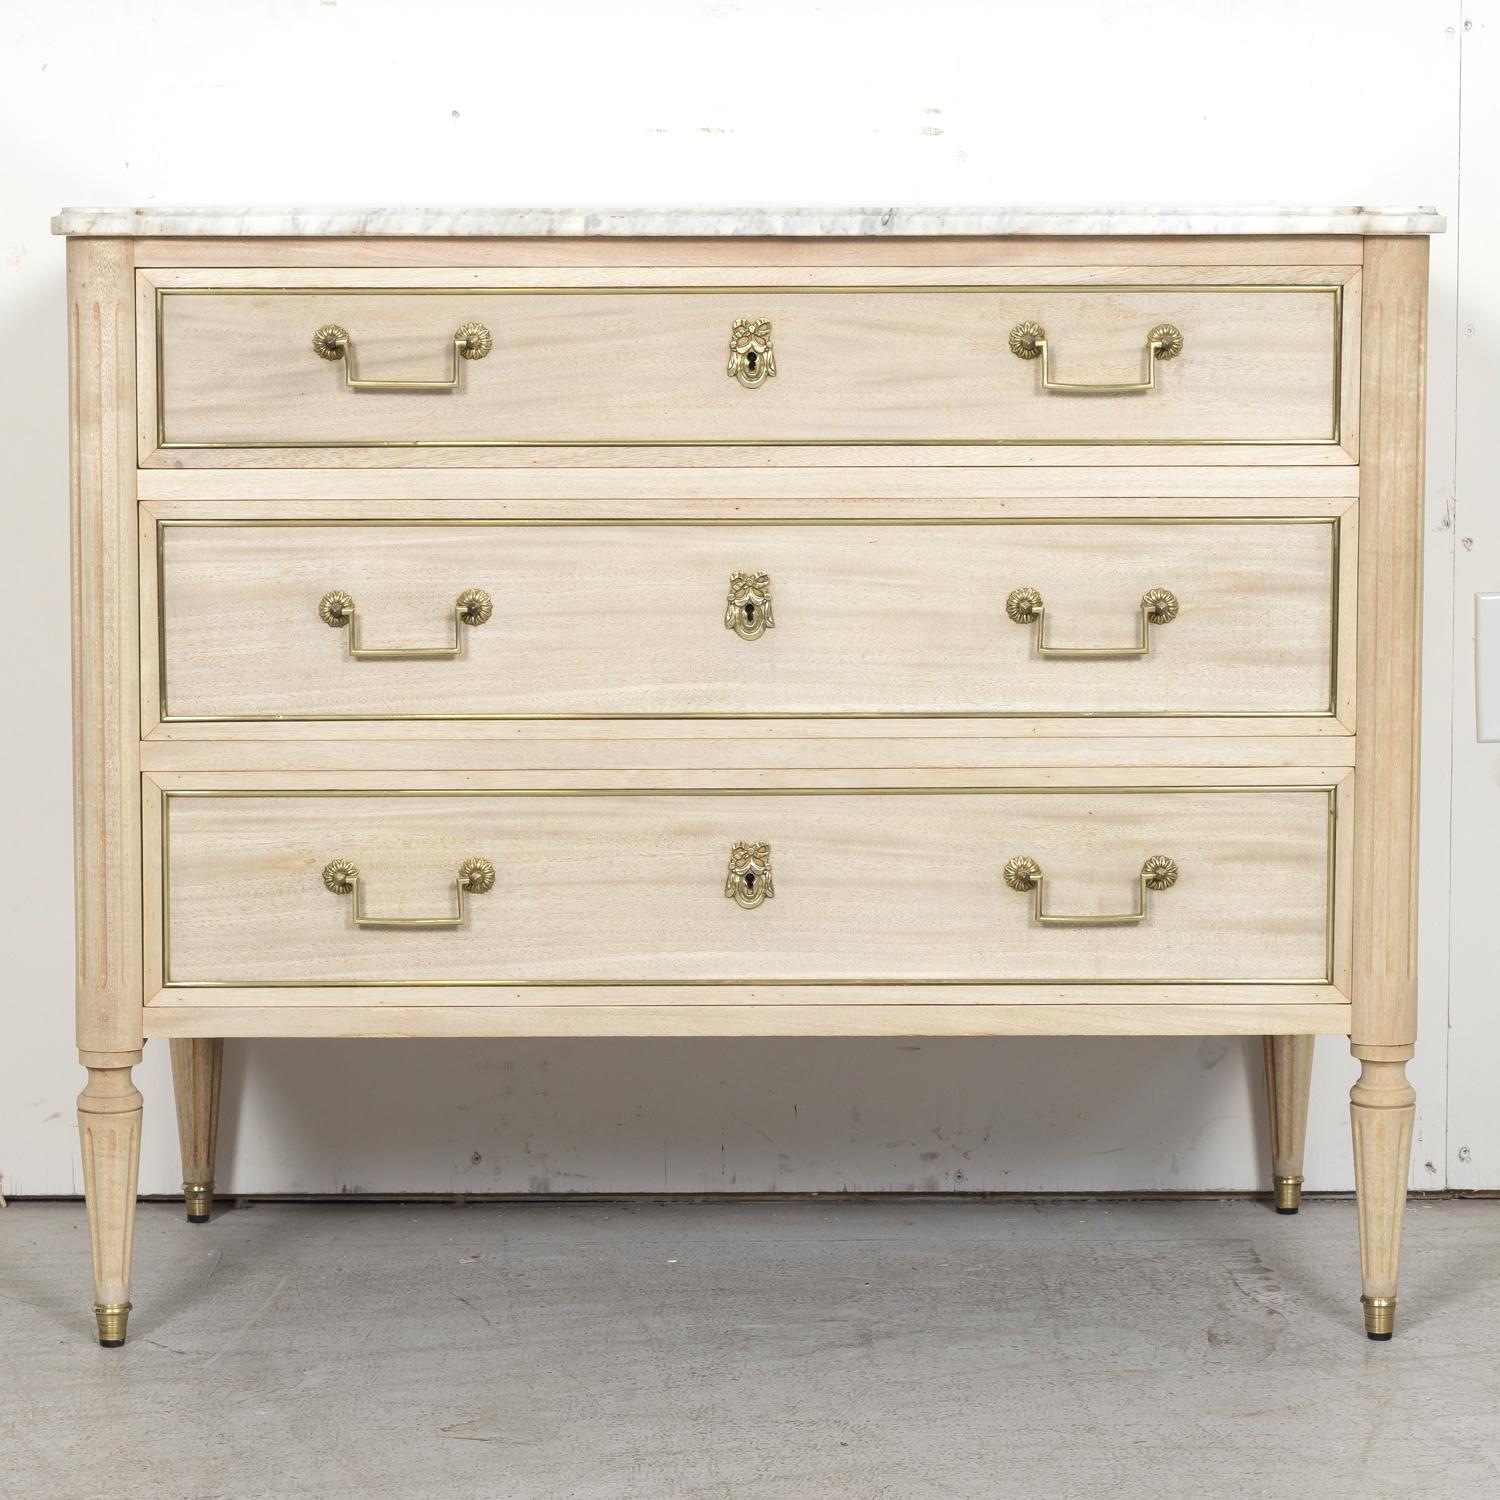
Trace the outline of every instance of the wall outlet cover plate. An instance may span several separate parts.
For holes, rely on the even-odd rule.
[[[1476,733],[1479,742],[1500,741],[1500,593],[1481,593],[1475,595],[1475,669]]]

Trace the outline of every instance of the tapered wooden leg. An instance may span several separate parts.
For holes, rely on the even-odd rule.
[[[86,1199],[92,1242],[96,1316],[99,1343],[106,1348],[120,1347],[125,1341],[128,1315],[130,1311],[129,1284],[141,1134],[142,1099],[131,1078],[131,1066],[140,1053],[122,1054],[128,1061],[119,1066],[88,1066],[88,1081],[77,1101]],[[107,1054],[95,1054],[92,1059],[105,1062]]]
[[[1367,1335],[1374,1340],[1390,1340],[1394,1329],[1400,1238],[1407,1186],[1415,1113],[1415,1092],[1405,1078],[1405,1061],[1361,1059],[1362,1075],[1350,1093],[1361,1255],[1362,1301]],[[1387,1053],[1409,1049],[1369,1049]]]
[[[189,1223],[208,1223],[212,1207],[223,1044],[221,1039],[171,1039],[170,1046],[186,1210]]]
[[[1276,1211],[1281,1214],[1295,1214],[1299,1209],[1303,1180],[1303,1166],[1315,1037],[1308,1035],[1264,1037],[1265,1067],[1272,1162],[1272,1179]]]

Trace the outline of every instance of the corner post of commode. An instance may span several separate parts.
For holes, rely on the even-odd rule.
[[[1365,1329],[1371,1339],[1390,1339],[1394,1326],[1400,1239],[1415,1116],[1415,1094],[1405,1074],[1416,1040],[1417,882],[1426,323],[1428,240],[1424,237],[1367,237],[1362,274],[1358,602],[1359,632],[1356,701],[1358,739],[1355,796],[1351,1050],[1362,1066],[1351,1100]]]
[[[68,340],[70,375],[72,590],[77,1045],[89,1078],[78,1100],[78,1119],[94,1264],[94,1309],[100,1344],[116,1348],[125,1340],[142,1107],[130,1073],[143,1048],[138,607],[136,518],[135,339],[133,244],[129,239],[70,239],[67,246]]]

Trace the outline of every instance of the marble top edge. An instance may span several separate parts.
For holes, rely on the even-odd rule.
[[[1431,207],[1345,205],[996,207],[490,207],[222,206],[67,207],[51,220],[53,234],[86,237],[701,237],[1132,236],[1440,234],[1447,221]]]

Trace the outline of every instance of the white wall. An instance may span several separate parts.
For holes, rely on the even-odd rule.
[[[5,991],[0,1003],[0,1173],[9,1194],[72,1193],[80,1188],[72,1102],[82,1079],[72,1050],[66,412],[63,247],[47,237],[47,218],[61,203],[260,202],[735,203],[1424,202],[1457,212],[1460,49],[1474,46],[1496,94],[1496,0],[1468,4],[1479,31],[1466,34],[1458,0],[1065,0],[924,0],[643,0],[542,5],[480,0],[243,0],[234,6],[177,0],[6,0],[0,16],[0,408],[6,464],[0,503],[8,724],[0,734],[0,777],[20,791],[2,821]],[[1262,1187],[1266,1176],[1258,1044],[1238,1040],[694,1041],[231,1043],[219,1181],[237,1191],[880,1189],[1197,1189]],[[1449,793],[1454,540],[1456,233],[1433,250],[1422,1027],[1414,1187],[1500,1185],[1500,1125],[1477,1047],[1500,1048],[1476,954],[1455,950],[1452,1038],[1455,1119],[1473,1160],[1459,1169],[1448,1151]],[[1459,760],[1485,811],[1458,839],[1467,865],[1462,911],[1481,924],[1490,973],[1499,930],[1488,871],[1500,816],[1494,749]],[[1308,1168],[1311,1187],[1349,1186],[1346,1094],[1354,1070],[1341,1041],[1320,1041]],[[165,1047],[152,1043],[138,1077],[147,1099],[142,1191],[171,1191],[179,1180]],[[1496,326],[1465,341],[1466,400],[1495,467]],[[1500,587],[1500,522],[1462,513],[1461,588]],[[1491,187],[1486,241],[1495,264],[1496,202]]]

